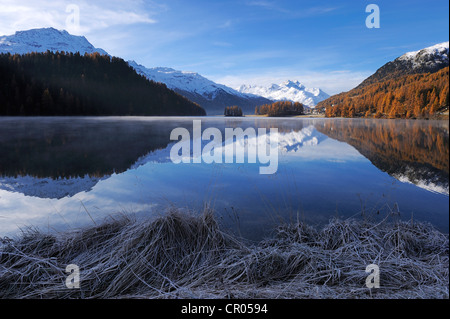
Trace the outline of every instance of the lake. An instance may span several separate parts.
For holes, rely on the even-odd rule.
[[[257,240],[270,235],[274,228],[282,222],[303,221],[316,226],[325,225],[332,217],[383,218],[393,212],[392,218],[430,222],[442,231],[448,233],[449,221],[449,121],[345,119],[269,118],[225,118],[221,117],[185,118],[129,117],[21,118],[5,117],[0,120],[0,236],[12,236],[20,230],[29,226],[52,232],[94,225],[112,217],[129,214],[137,218],[157,216],[174,206],[197,214],[206,206],[213,208],[224,227],[245,238]],[[191,147],[190,163],[173,164],[169,153],[177,141],[169,139],[174,128],[186,128],[194,140],[193,120],[201,120],[202,129],[216,128],[223,133],[229,128],[267,128],[276,128],[278,158],[276,174],[259,174],[263,162],[225,163],[193,163],[196,155]],[[247,146],[245,155],[250,156],[255,139],[220,142],[222,150],[242,143]],[[205,146],[209,141],[193,141]]]

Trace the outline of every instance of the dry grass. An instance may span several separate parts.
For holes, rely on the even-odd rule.
[[[44,234],[35,230],[28,230],[15,239],[2,239],[0,246],[0,298],[449,298],[449,238],[428,224],[385,220],[378,223],[361,220],[332,220],[321,231],[300,223],[283,225],[278,228],[274,238],[262,241],[256,245],[247,243],[221,231],[212,213],[207,211],[198,216],[172,211],[154,220],[137,221],[126,218],[110,221],[98,226],[74,232],[55,235]],[[69,289],[64,285],[67,275],[64,268],[69,264],[79,265],[81,272],[81,289]],[[370,264],[377,264],[380,268],[380,289],[368,289],[365,285],[367,274],[364,269]]]

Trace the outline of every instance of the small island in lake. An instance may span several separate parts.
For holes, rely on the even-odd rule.
[[[230,107],[226,107],[224,111],[224,116],[240,117],[244,116],[242,109],[238,106],[228,106]]]

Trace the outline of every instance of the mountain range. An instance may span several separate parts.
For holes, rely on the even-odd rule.
[[[223,114],[224,106],[237,105],[244,109],[244,113],[253,113],[255,106],[272,102],[262,97],[249,94],[243,94],[224,85],[215,83],[196,73],[192,72],[179,71],[169,68],[158,67],[154,68],[147,68],[138,64],[134,61],[128,61],[128,63],[138,74],[142,75],[150,80],[163,83],[169,88],[184,96],[190,100],[199,104],[206,109],[209,115]],[[57,30],[53,28],[44,28],[24,31],[18,31],[13,35],[0,37],[0,52],[15,54],[15,53],[22,54],[33,52],[59,51],[72,52],[78,52],[82,55],[86,53],[90,54],[96,52],[103,54],[109,55],[105,50],[94,47],[84,36],[75,36],[70,34],[64,30]]]
[[[242,85],[236,90],[242,93],[253,94],[261,96],[276,101],[286,101],[299,102],[310,108],[314,108],[316,104],[323,100],[327,99],[330,96],[319,88],[306,88],[303,84],[298,81],[293,81],[289,80],[279,84],[271,84],[270,86]]]
[[[158,67],[148,68],[131,60],[127,63],[139,74],[150,80],[163,83],[170,89],[184,96],[190,100],[200,105],[207,111],[208,115],[222,115],[226,106],[236,105],[242,108],[245,114],[253,114],[256,106],[272,103],[274,101],[285,100],[300,102],[309,107],[313,107],[319,102],[329,96],[320,89],[309,89],[297,81],[287,81],[279,85],[274,84],[269,87],[243,85],[236,90],[227,86],[216,83],[195,72],[181,71],[165,67]],[[63,30],[57,30],[53,28],[44,28],[24,31],[17,31],[14,35],[6,36],[0,36],[0,52],[24,54],[31,52],[61,51],[70,52],[80,52],[80,54],[97,52],[101,54],[109,55],[105,50],[94,47],[84,36],[74,36]]]

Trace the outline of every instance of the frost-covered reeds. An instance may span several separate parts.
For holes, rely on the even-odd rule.
[[[409,221],[393,221],[387,218],[380,222],[352,219],[333,219],[323,228],[317,229],[302,223],[281,224],[272,238],[253,244],[221,231],[213,212],[207,211],[196,215],[173,210],[156,219],[136,220],[129,218],[111,219],[99,226],[58,234],[48,234],[29,229],[14,239],[3,238],[0,244],[0,298],[449,298],[449,237],[428,224]],[[80,266],[80,289],[66,288],[66,267],[69,263]],[[366,266],[370,264],[377,264],[380,270],[380,288],[366,288]]]

